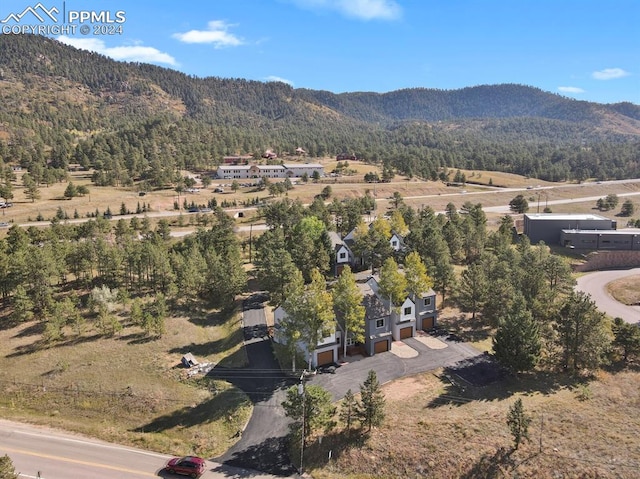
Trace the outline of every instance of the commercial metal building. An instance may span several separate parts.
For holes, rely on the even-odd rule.
[[[561,230],[561,244],[566,247],[574,249],[603,250],[633,250],[640,251],[640,229],[636,228],[630,228],[613,231],[593,230]]]
[[[536,244],[542,241],[548,244],[562,244],[561,239],[562,230],[572,230],[612,231],[616,231],[616,222],[608,218],[593,214],[568,214],[546,213],[524,214],[524,234],[528,237],[532,244]]]

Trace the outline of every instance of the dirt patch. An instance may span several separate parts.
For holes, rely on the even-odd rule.
[[[439,381],[428,375],[423,376],[406,377],[385,385],[383,388],[385,399],[390,402],[406,400],[419,394],[421,394],[439,384]]]
[[[606,287],[610,295],[620,302],[627,305],[636,305],[640,304],[640,275],[636,275],[620,279],[607,284]]]

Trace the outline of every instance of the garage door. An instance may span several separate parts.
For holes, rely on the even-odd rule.
[[[412,334],[413,330],[412,327],[408,327],[400,329],[400,337],[401,341],[403,339],[410,338],[414,335]]]
[[[387,351],[388,351],[388,342],[387,340],[383,340],[378,342],[374,344],[374,352],[375,354],[380,353]]]
[[[422,329],[425,330],[429,330],[433,328],[434,326],[434,318],[432,317],[428,318],[423,318],[422,323]]]
[[[321,366],[333,363],[334,362],[333,351],[329,350],[330,351],[326,351],[318,353],[317,364],[317,366]]]

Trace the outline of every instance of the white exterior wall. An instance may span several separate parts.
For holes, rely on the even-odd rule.
[[[218,178],[223,179],[246,179],[265,176],[270,178],[302,177],[306,172],[308,176],[312,176],[313,172],[318,170],[321,175],[325,175],[322,165],[304,165],[290,164],[288,165],[223,165],[219,166],[217,173]]]

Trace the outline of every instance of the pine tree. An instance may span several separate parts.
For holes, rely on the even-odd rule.
[[[472,312],[472,319],[476,319],[476,313],[481,309],[486,297],[488,286],[483,268],[480,264],[474,263],[467,268],[461,275],[461,280],[458,286],[456,293],[457,300],[463,310]]]
[[[329,432],[335,425],[333,418],[335,411],[330,393],[319,385],[303,385],[302,388],[299,386],[293,386],[288,389],[286,399],[282,404],[286,416],[291,418],[294,422],[290,427],[299,434],[301,430],[304,436],[305,447],[308,439],[312,434],[318,431]]]
[[[517,450],[523,440],[530,440],[528,432],[528,428],[532,419],[525,413],[521,398],[518,398],[510,408],[507,417],[507,422],[514,440],[514,450]]]
[[[532,370],[536,365],[540,357],[541,349],[541,343],[539,329],[530,312],[526,309],[526,305],[523,297],[519,295],[514,301],[511,309],[498,329],[493,340],[493,348],[495,356],[503,365],[513,371],[519,372]]]
[[[358,416],[361,424],[367,428],[367,432],[370,432],[372,428],[380,426],[384,420],[385,416],[384,408],[385,406],[385,399],[380,386],[375,371],[370,370],[368,374],[367,378],[360,388],[361,400]]]
[[[581,292],[572,292],[557,315],[555,328],[558,334],[558,343],[563,352],[562,366],[572,371],[576,371],[582,368],[597,368],[602,362],[612,340],[609,326],[603,313],[597,310],[595,303],[591,301],[589,296]]]
[[[359,406],[359,404],[350,388],[346,393],[341,403],[339,416],[341,420],[345,423],[345,429],[350,433],[352,428],[353,422],[356,419]]]
[[[18,479],[18,475],[15,470],[13,463],[9,456],[5,454],[4,456],[0,456],[0,479]]]

